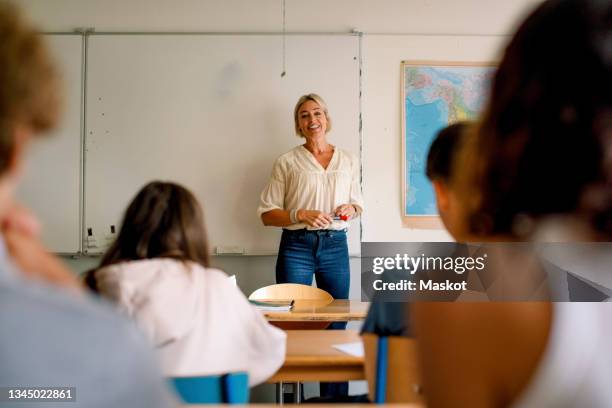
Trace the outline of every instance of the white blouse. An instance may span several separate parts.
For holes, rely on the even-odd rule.
[[[245,297],[222,271],[210,268],[206,269],[195,263],[159,258],[114,264],[97,271],[95,276],[100,293],[115,302],[144,332],[155,347],[165,375],[170,376],[186,376],[220,374],[242,371],[248,372],[250,386],[264,382],[280,368],[285,358],[286,335],[283,331],[270,325],[258,310],[251,306]]]
[[[579,407],[600,408],[612,407],[612,389],[610,385],[612,376],[612,304],[609,299],[605,302],[557,302],[553,303],[551,328],[545,350],[528,384],[511,407],[515,408],[575,408]],[[551,245],[544,247],[541,253],[546,261],[550,262],[578,279],[599,284],[598,290],[608,293],[610,268],[612,257],[608,246],[590,243],[586,245]],[[566,242],[585,240],[584,236],[576,235],[574,220],[556,217],[545,221],[539,232],[540,242],[558,241],[559,237]]]
[[[352,155],[336,147],[327,169],[324,169],[312,154],[305,147],[300,145],[282,155],[275,161],[269,183],[264,189],[261,194],[260,204],[257,211],[260,218],[263,213],[276,209],[286,210],[301,209],[316,210],[331,214],[340,204],[351,204],[357,206],[360,213],[364,207],[359,178],[359,163]],[[328,229],[340,230],[348,228],[348,221],[334,220]],[[293,230],[306,228],[310,230],[318,229],[303,223],[296,223],[284,228]]]
[[[612,377],[612,326],[609,321],[612,314],[612,303],[580,303],[558,302],[553,304],[553,320],[547,346],[539,364],[527,387],[512,406],[514,408],[574,408],[580,407],[605,408],[612,406],[612,389],[609,382]]]

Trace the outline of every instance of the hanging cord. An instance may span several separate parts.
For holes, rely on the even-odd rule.
[[[282,23],[282,69],[281,78],[285,76],[286,74],[286,0],[282,0],[282,16],[283,14]]]

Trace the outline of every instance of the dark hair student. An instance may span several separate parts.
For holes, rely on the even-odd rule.
[[[612,127],[612,8],[609,0],[567,0],[544,2],[521,26],[508,46],[494,79],[491,98],[476,139],[472,140],[473,172],[467,178],[468,196],[475,198],[468,203],[469,228],[473,234],[517,234],[516,222],[528,217],[535,220],[547,215],[584,211],[590,213],[592,225],[599,232],[612,236],[612,166],[609,158],[612,152],[609,139]]]
[[[447,184],[451,182],[453,165],[455,155],[460,149],[465,134],[470,126],[470,122],[456,122],[442,129],[436,136],[429,149],[427,158],[426,171],[427,178],[432,181],[439,180]]]
[[[203,216],[200,204],[191,192],[180,185],[170,182],[155,181],[149,183],[142,188],[134,198],[126,210],[118,237],[105,254],[101,262],[101,267],[124,261],[137,260],[165,257],[195,262],[205,267],[209,267],[208,243],[206,235]]]
[[[133,319],[154,347],[165,375],[171,377],[218,374],[224,372],[247,372],[251,386],[261,383],[277,371],[284,359],[286,334],[268,323],[260,312],[251,305],[237,286],[223,271],[209,267],[208,247],[200,204],[189,190],[175,183],[155,181],[144,186],[128,206],[118,237],[106,254],[99,269],[89,274],[89,284],[93,283],[100,295],[114,303],[118,309]]]
[[[507,47],[494,80],[490,98],[479,128],[470,133],[458,159],[459,192],[463,206],[464,236],[486,241],[557,241],[556,257],[548,258],[546,266],[560,259],[570,260],[566,265],[568,291],[581,274],[595,280],[598,273],[609,276],[612,257],[610,247],[599,242],[587,245],[584,241],[612,241],[612,0],[548,0],[539,5],[520,26]],[[603,407],[612,406],[609,328],[612,314],[610,302],[515,302],[443,304],[415,304],[412,309],[418,341],[428,407]],[[507,263],[508,281],[515,279],[522,270],[520,256]]]

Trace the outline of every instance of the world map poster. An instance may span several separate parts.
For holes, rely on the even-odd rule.
[[[437,216],[437,210],[433,188],[425,173],[427,155],[431,144],[438,131],[450,124],[459,121],[476,119],[484,107],[494,69],[493,65],[458,63],[430,63],[402,62],[403,136],[403,186],[402,191],[403,195],[404,217],[413,216]]]

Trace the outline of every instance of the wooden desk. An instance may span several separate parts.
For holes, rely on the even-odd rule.
[[[365,379],[364,358],[352,356],[344,353],[332,347],[331,345],[361,341],[359,334],[353,330],[291,330],[287,332],[287,347],[285,361],[282,366],[268,381],[269,383],[288,382],[333,381],[340,381],[361,380]]]
[[[322,321],[326,322],[343,321],[352,321],[365,319],[369,306],[369,302],[363,302],[355,300],[347,300],[335,299],[330,303],[318,300],[295,300],[292,311],[264,311],[264,315],[268,321]]]

